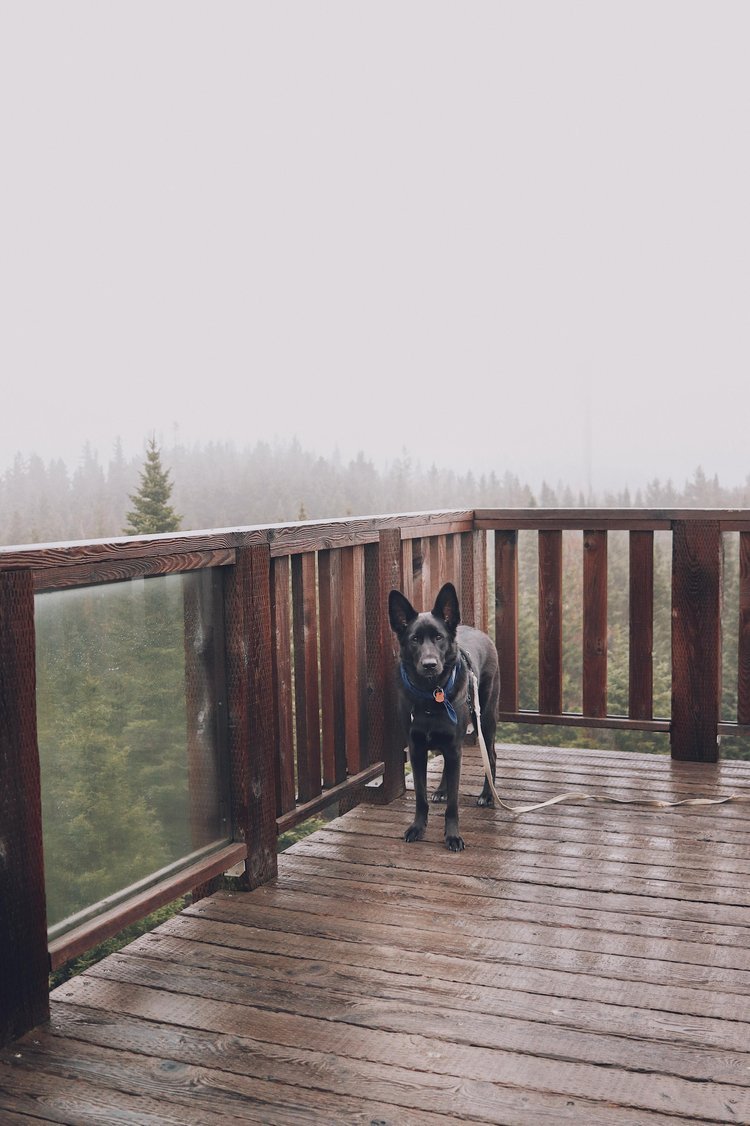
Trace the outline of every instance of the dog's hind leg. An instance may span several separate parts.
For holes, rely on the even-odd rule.
[[[414,782],[416,805],[415,819],[404,835],[404,839],[408,842],[420,840],[424,835],[427,823],[429,808],[427,798],[426,776],[427,770],[427,748],[410,739],[409,746],[409,754]]]

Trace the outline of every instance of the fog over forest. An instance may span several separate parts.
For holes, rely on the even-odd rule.
[[[161,465],[171,473],[173,507],[182,515],[182,530],[446,508],[483,507],[747,507],[750,503],[750,476],[742,486],[723,487],[716,477],[707,477],[699,466],[685,482],[654,479],[643,489],[585,495],[561,482],[550,482],[535,490],[511,471],[477,474],[421,464],[406,453],[381,468],[364,453],[349,461],[335,455],[325,458],[293,440],[242,446],[229,442],[161,447]],[[119,443],[105,460],[90,444],[84,448],[76,465],[19,454],[0,480],[0,544],[11,545],[122,536],[132,494],[137,491],[146,455],[126,458]]]

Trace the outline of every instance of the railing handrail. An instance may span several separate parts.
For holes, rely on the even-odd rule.
[[[653,509],[649,508],[564,508],[520,507],[489,509],[446,509],[290,522],[244,525],[141,536],[125,536],[0,546],[0,572],[23,569],[36,570],[200,552],[227,551],[255,544],[270,544],[272,555],[296,553],[333,547],[377,542],[380,530],[399,528],[404,539],[439,533],[444,526],[462,530],[555,528],[577,530],[595,528],[604,530],[631,529],[669,530],[675,522],[718,521],[722,531],[750,530],[750,509],[718,508]]]
[[[406,538],[435,533],[446,526],[470,530],[474,519],[474,510],[461,509],[353,517],[229,527],[220,529],[195,530],[146,536],[128,536],[0,547],[0,571],[26,569],[34,571],[47,568],[120,561],[153,556],[227,550],[269,543],[272,555],[290,554],[333,547],[377,542],[380,530],[399,529]]]

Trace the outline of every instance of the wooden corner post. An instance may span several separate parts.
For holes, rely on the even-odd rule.
[[[718,521],[680,520],[673,524],[672,625],[672,694],[671,753],[674,759],[712,762],[718,759],[718,731],[721,678],[721,614],[722,548],[721,531]]]
[[[0,929],[0,1045],[11,1041],[49,1018],[47,930],[43,856],[40,774],[36,718],[36,675],[33,580],[30,571],[0,572],[0,809],[0,902],[3,917]]]
[[[251,889],[274,878],[277,872],[276,831],[276,761],[275,696],[273,680],[273,653],[271,609],[270,548],[266,543],[237,548],[235,566],[229,569],[225,602],[225,618],[232,795],[232,815],[235,837],[247,842],[246,885]]]

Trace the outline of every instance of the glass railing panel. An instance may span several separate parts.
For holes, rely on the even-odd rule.
[[[230,838],[223,735],[223,645],[215,571],[198,572],[39,594],[36,599],[38,737],[41,763],[45,867],[49,923],[52,935],[112,904],[127,887],[142,886]]]

